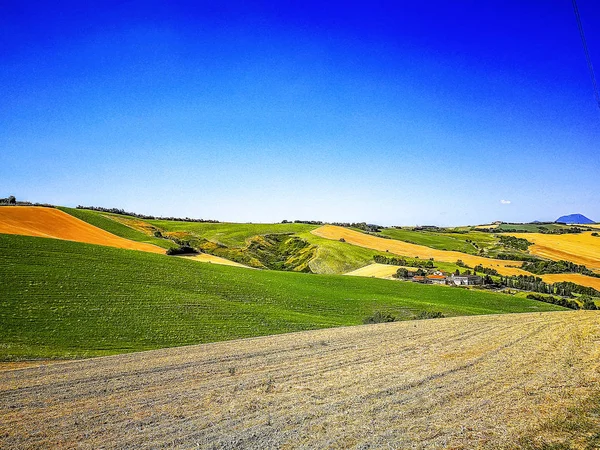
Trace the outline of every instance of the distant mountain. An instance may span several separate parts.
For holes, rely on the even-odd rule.
[[[559,223],[572,224],[591,224],[596,223],[593,221],[586,217],[581,214],[569,214],[571,215],[567,215],[559,217],[555,222]]]

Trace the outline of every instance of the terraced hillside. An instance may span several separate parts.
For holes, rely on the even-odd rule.
[[[447,316],[557,310],[562,308],[544,303],[493,293],[351,277],[254,270],[211,264],[202,264],[180,258],[60,240],[0,234],[0,359],[61,358],[95,356],[320,328],[359,324],[378,311],[389,313],[400,319],[409,319],[424,311],[438,311]]]
[[[567,449],[600,448],[600,312],[562,312],[511,315],[466,317],[331,329],[124,355],[0,372],[0,447],[7,448],[272,448]]]

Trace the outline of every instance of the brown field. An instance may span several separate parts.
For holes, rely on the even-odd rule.
[[[119,237],[85,222],[55,208],[19,206],[13,207],[5,206],[0,208],[0,233],[53,238],[127,249],[138,250],[155,253],[165,253],[165,249],[149,244],[136,242]]]
[[[548,274],[539,276],[546,282],[549,283],[553,283],[563,281],[572,282],[580,285],[594,288],[600,292],[600,278],[596,278],[580,274],[568,273],[564,273],[562,274]]]
[[[201,253],[194,256],[182,255],[178,257],[189,259],[195,261],[201,262],[210,263],[240,267],[249,268],[249,267],[244,265],[227,259],[205,253]]]
[[[518,261],[500,260],[476,256],[454,251],[447,251],[434,249],[424,246],[412,244],[397,240],[380,238],[352,230],[347,228],[329,225],[325,225],[310,232],[321,237],[336,240],[344,238],[347,243],[384,252],[388,251],[393,254],[408,257],[418,257],[424,259],[434,258],[435,261],[455,263],[459,259],[471,267],[481,264],[485,267],[495,268],[501,275],[530,275],[529,273],[518,268],[523,263]]]
[[[463,317],[330,329],[115,356],[0,372],[0,448],[345,448],[411,448],[430,449],[515,448],[524,442],[565,441],[577,448],[595,448],[592,434],[600,427],[600,418],[589,408],[600,384],[600,312],[582,311]]]
[[[384,278],[391,278],[397,271],[401,266],[390,265],[374,263],[347,273],[344,275],[355,276],[369,277]],[[417,268],[406,267],[407,269],[412,270],[417,270]]]
[[[525,239],[535,244],[529,247],[529,252],[535,255],[553,260],[564,260],[583,265],[600,274],[600,237],[591,236],[591,232],[576,234],[565,234],[561,235],[530,233],[512,233],[509,235]]]

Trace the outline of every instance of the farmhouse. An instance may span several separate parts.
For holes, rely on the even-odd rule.
[[[449,279],[450,284],[459,285],[482,285],[482,278],[477,275],[457,275],[453,274]]]
[[[447,284],[447,277],[441,274],[435,273],[431,275],[427,275],[426,277],[428,281],[434,284],[443,284],[443,285]]]

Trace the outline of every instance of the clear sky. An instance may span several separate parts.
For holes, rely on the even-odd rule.
[[[580,213],[600,222],[600,110],[596,105],[571,0],[509,1],[353,1],[71,2],[0,1],[0,196],[71,206],[79,204],[121,208],[142,213],[259,222],[304,219],[332,221],[363,221],[388,225],[434,224],[441,225],[477,224],[495,220],[512,221],[553,220],[563,214]],[[600,1],[577,1],[591,56],[600,76]]]

